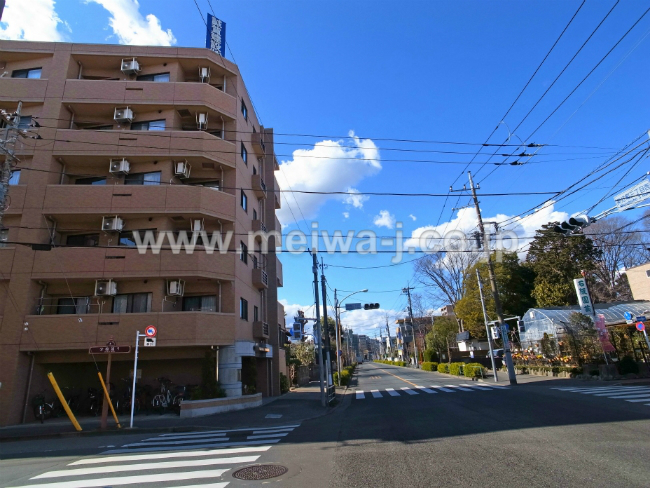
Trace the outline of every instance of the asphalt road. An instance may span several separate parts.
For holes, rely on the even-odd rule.
[[[238,469],[252,465],[285,466],[286,474],[266,480],[287,487],[348,487],[515,486],[646,487],[650,485],[650,386],[621,386],[600,382],[585,383],[558,379],[501,388],[440,374],[365,362],[358,370],[352,387],[332,414],[295,424],[237,431],[202,431],[174,434],[146,434],[39,440],[4,444],[0,451],[0,485],[56,488],[129,485],[183,487],[260,486],[263,481],[243,481],[232,477]]]

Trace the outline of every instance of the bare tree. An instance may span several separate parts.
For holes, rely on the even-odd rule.
[[[435,305],[454,305],[462,296],[465,271],[479,260],[480,254],[476,252],[451,251],[444,253],[438,253],[426,255],[415,262],[415,272],[417,280],[427,287],[426,292]]]
[[[601,251],[601,257],[596,263],[594,274],[595,281],[592,285],[592,292],[596,300],[600,302],[624,301],[633,300],[627,279],[624,273],[625,269],[647,262],[648,258],[644,236],[645,232],[634,226],[627,226],[631,221],[622,216],[612,216],[597,222],[585,229],[585,233]]]

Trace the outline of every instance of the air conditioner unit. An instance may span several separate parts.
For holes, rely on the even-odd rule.
[[[192,220],[192,232],[197,233],[202,231],[205,229],[204,224],[204,219],[196,219]]]
[[[112,174],[129,174],[130,164],[125,158],[120,159],[110,159],[109,172]]]
[[[208,113],[197,113],[196,116],[196,121],[198,130],[207,130],[208,124]]]
[[[110,280],[96,280],[95,289],[95,296],[113,296],[117,294],[117,287],[116,283],[109,279]]]
[[[191,165],[185,160],[183,161],[178,161],[174,162],[174,174],[179,177],[184,179],[189,178],[191,170]]]
[[[210,68],[208,67],[199,67],[199,76],[202,83],[209,83],[210,79]]]
[[[185,280],[167,280],[167,296],[183,296],[184,292]]]
[[[121,71],[125,74],[130,75],[137,74],[140,70],[139,64],[136,58],[128,58],[122,59],[121,66]]]
[[[106,232],[117,232],[123,230],[124,223],[122,219],[117,216],[108,216],[102,218],[102,230]]]
[[[131,123],[133,121],[134,117],[133,111],[128,107],[124,107],[122,108],[115,108],[114,115],[114,120],[120,122],[127,122]]]

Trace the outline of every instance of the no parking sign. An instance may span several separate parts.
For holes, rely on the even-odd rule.
[[[145,335],[148,337],[156,337],[157,332],[157,328],[155,326],[151,325],[150,325],[146,327],[145,331]]]

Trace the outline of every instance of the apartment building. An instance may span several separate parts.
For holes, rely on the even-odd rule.
[[[644,263],[644,264],[631,268],[627,268],[626,273],[630,286],[634,300],[650,300],[650,263]]]
[[[134,346],[136,334],[152,324],[158,329],[156,347],[140,347],[137,375],[141,384],[159,387],[158,378],[164,377],[179,385],[198,385],[206,362],[210,363],[229,397],[257,391],[269,396],[280,394],[279,374],[284,366],[284,310],[277,300],[277,289],[283,285],[282,266],[274,253],[264,254],[262,237],[249,242],[249,232],[281,230],[274,211],[280,207],[272,130],[260,126],[237,66],[208,49],[0,41],[0,108],[12,113],[22,101],[20,125],[32,137],[19,137],[14,150],[19,161],[11,175],[8,206],[0,233],[0,423],[4,425],[32,419],[29,403],[33,394],[52,391],[45,374],[52,371],[65,392],[82,392],[98,385],[96,370],[105,371],[106,355],[89,355],[89,347],[114,343]],[[188,232],[190,236],[217,233],[226,241],[213,253],[206,252],[206,243],[198,239],[194,252],[163,250],[141,254],[135,247],[134,230],[138,235]],[[133,374],[133,352],[113,355],[111,380],[119,390]],[[268,248],[273,251],[276,243],[271,237]]]

